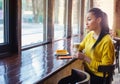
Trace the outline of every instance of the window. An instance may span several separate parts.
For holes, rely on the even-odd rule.
[[[86,35],[88,31],[86,28],[86,16],[90,8],[90,0],[85,0],[85,4],[84,13],[84,35]]]
[[[19,0],[13,2],[8,0],[0,0],[0,52],[4,50],[12,50],[12,49],[17,51],[17,49],[22,47],[22,48],[31,46],[34,47],[34,45],[38,44],[38,45],[42,43],[43,42],[49,41],[50,42],[54,40],[62,39],[66,36],[67,37],[71,37],[73,35],[79,34],[83,35],[84,33],[85,25],[84,18],[86,15],[86,13],[89,9],[89,4],[90,0],[46,0],[22,0],[22,2]],[[108,10],[107,8],[109,7],[105,7],[106,3],[107,0],[100,0],[97,5],[97,0],[93,0],[95,4],[94,3],[94,7],[100,7],[106,11],[111,20],[109,20],[111,25],[112,18],[111,18],[113,13],[110,12],[113,10]],[[113,0],[108,1],[112,4],[106,5],[112,8],[113,6]],[[20,22],[20,17],[21,19],[21,25]],[[52,9],[48,11],[49,8]],[[21,10],[21,6],[22,4],[22,9]],[[52,2],[52,3],[49,2],[53,1]],[[21,26],[22,24],[22,28]],[[54,34],[53,32],[54,30]],[[20,41],[21,39],[21,43]]]
[[[54,9],[54,40],[60,39],[64,37],[65,31],[65,24],[64,26],[65,20],[65,0],[55,0],[54,6],[55,4]]]
[[[43,18],[44,12],[44,8],[43,8],[44,6],[43,1],[45,0],[22,0],[22,46],[25,46],[41,42],[43,42],[43,24],[44,20],[43,22],[44,16]]]
[[[72,35],[79,34],[80,30],[79,27],[80,21],[80,17],[79,19],[80,15],[80,0],[73,0],[72,5]]]
[[[2,0],[0,0],[0,43],[4,43],[4,17],[3,19],[4,15],[4,1]]]
[[[0,0],[0,57],[2,55],[3,57],[6,53],[7,55],[8,50],[9,52],[10,50],[9,46],[10,47],[9,43],[10,45],[9,36],[9,15],[8,10],[9,10],[8,6],[9,2],[8,0]]]

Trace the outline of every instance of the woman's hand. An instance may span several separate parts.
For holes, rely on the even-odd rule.
[[[85,56],[82,52],[77,52],[75,55],[75,57],[80,59],[83,60],[84,60]]]
[[[77,52],[75,55],[75,58],[77,58],[81,60],[83,60],[89,63],[91,62],[91,59],[85,55],[85,54],[81,52]]]

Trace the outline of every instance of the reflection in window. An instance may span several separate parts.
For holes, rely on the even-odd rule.
[[[55,39],[60,39],[64,37],[64,32],[65,34],[64,28],[64,24],[65,18],[64,20],[65,12],[65,0],[55,0],[54,14],[54,39],[57,40]]]
[[[22,46],[24,46],[40,42],[44,41],[43,40],[43,14],[44,16],[43,12],[44,8],[43,10],[44,5],[43,7],[43,1],[45,0],[22,0]]]
[[[37,81],[43,77],[44,75],[45,72],[46,74],[47,66],[46,56],[43,55],[47,53],[43,53],[46,51],[43,46],[41,46],[39,47],[33,48],[29,50],[23,51],[22,54],[21,60],[22,58],[21,62],[22,60],[21,64],[22,68],[20,68],[20,79],[18,79],[22,81],[23,79],[24,81],[25,84],[32,84],[36,81]],[[22,74],[25,73],[27,74]],[[26,79],[28,80],[24,80],[25,79]],[[30,77],[32,78],[29,78]]]
[[[80,6],[79,6],[80,4],[80,0],[73,0],[72,7],[73,7],[72,10],[72,34],[75,35],[73,34],[78,34],[80,32],[79,27],[79,14]]]
[[[5,75],[6,71],[6,68],[3,63],[3,66],[1,62],[0,69],[0,84],[6,84],[6,80],[7,76]]]
[[[4,1],[2,0],[0,0],[0,43],[4,43],[4,25],[3,27],[4,17],[3,19],[4,15],[4,7],[3,9],[4,5]]]

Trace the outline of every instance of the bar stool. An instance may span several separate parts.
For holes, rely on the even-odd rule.
[[[90,84],[90,75],[88,73],[81,70],[76,69],[72,69],[71,73],[72,74],[68,76],[61,79],[58,83],[59,84]]]

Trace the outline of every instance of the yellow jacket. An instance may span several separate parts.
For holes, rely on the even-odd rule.
[[[79,51],[84,50],[85,55],[89,57],[90,59],[91,57],[91,62],[89,65],[87,62],[85,63],[87,68],[95,75],[102,77],[104,75],[100,72],[98,72],[98,66],[101,65],[109,65],[114,63],[115,52],[114,51],[114,45],[110,36],[111,35],[107,35],[102,38],[102,39],[97,45],[94,49],[91,49],[95,42],[96,42],[96,38],[95,40],[93,36],[94,32],[92,31],[90,32],[89,32],[80,44],[79,49]]]

